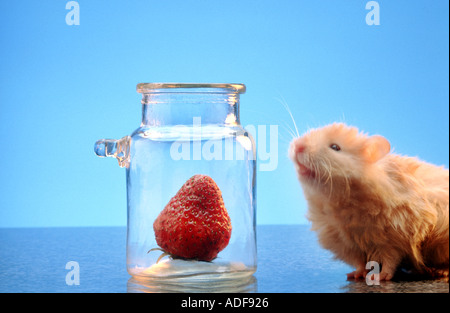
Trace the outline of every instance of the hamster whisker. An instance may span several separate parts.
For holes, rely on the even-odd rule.
[[[280,124],[280,126],[284,127],[284,128],[289,134],[290,136],[291,134],[292,140],[298,138],[295,133],[293,129],[286,124],[288,123],[283,123],[286,125]]]
[[[298,130],[296,135],[296,133],[285,121],[281,121],[278,119],[275,120],[275,125],[279,126],[282,130],[288,133],[291,138],[292,139],[285,139],[286,143],[290,144],[291,141],[299,137],[298,132]],[[242,111],[245,112],[249,112],[253,114],[251,115],[260,116],[274,121],[273,117],[268,114],[265,114],[259,111],[248,109],[246,109]],[[280,134],[282,133],[280,130]]]
[[[286,110],[290,116],[291,118],[296,131],[297,137],[301,137],[300,136],[295,120],[291,111],[285,99],[281,95],[279,96],[283,99],[275,99],[277,100],[281,103]]]
[[[325,183],[326,185],[329,181],[330,189],[330,190],[328,198],[331,199],[331,197],[333,193],[333,180],[331,170],[331,163],[328,159],[326,168],[328,176],[328,177]]]
[[[315,174],[316,172],[316,182],[319,186],[321,183],[322,179],[322,175],[320,171],[320,165],[315,163],[314,161],[312,164],[313,166],[313,170]]]
[[[339,171],[342,175],[339,176],[342,177],[342,178],[345,184],[345,190],[344,195],[347,197],[351,196],[350,195],[351,186],[350,185],[350,179],[344,170],[342,170],[342,167],[337,165],[335,165],[339,170]]]
[[[292,142],[293,138],[292,139],[288,136],[287,138],[285,133],[284,135],[283,132],[279,132],[279,137],[280,141],[289,145]],[[288,133],[290,134],[286,134],[292,136],[292,134]]]
[[[326,185],[327,180],[325,178],[327,178],[328,170],[328,163],[327,165],[326,160],[321,160],[321,162],[320,166],[317,166],[320,168],[324,168],[326,170],[322,172],[319,177],[320,177],[321,183],[325,179],[325,182],[322,183],[325,183]]]

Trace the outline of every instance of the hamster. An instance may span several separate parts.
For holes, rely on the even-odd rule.
[[[343,123],[335,123],[324,127],[311,130],[302,136],[293,140],[289,148],[289,156],[294,164],[308,204],[307,218],[311,221],[312,230],[316,231],[321,245],[334,253],[335,257],[356,268],[353,272],[347,274],[348,280],[366,277],[366,262],[377,261],[381,268],[379,280],[391,280],[398,268],[406,268],[416,274],[437,277],[448,277],[449,271],[449,169],[426,163],[416,158],[397,155],[390,152],[390,142],[380,135],[369,136]]]

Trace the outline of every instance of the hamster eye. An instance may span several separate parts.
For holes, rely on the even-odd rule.
[[[330,145],[330,148],[336,151],[340,151],[341,149],[339,145],[333,143],[333,144]]]

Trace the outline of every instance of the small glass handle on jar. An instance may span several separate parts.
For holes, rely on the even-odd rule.
[[[95,143],[94,150],[97,156],[102,157],[113,157],[117,159],[120,167],[128,167],[129,163],[130,136],[126,136],[118,140],[108,139],[103,139],[99,140]]]

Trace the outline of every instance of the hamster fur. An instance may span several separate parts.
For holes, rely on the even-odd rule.
[[[360,132],[354,127],[350,127],[342,123],[335,123],[324,127],[311,130],[299,138],[294,139],[289,148],[289,156],[293,161],[308,204],[308,218],[312,224],[312,229],[316,231],[321,245],[334,253],[335,257],[356,268],[354,272],[347,274],[348,278],[361,278],[367,275],[366,262],[375,261],[381,265],[380,280],[391,280],[399,266],[408,268],[415,273],[437,277],[444,276],[448,277],[449,269],[449,170],[444,168],[423,162],[416,158],[397,155],[390,152],[390,143],[382,136],[369,136]]]

